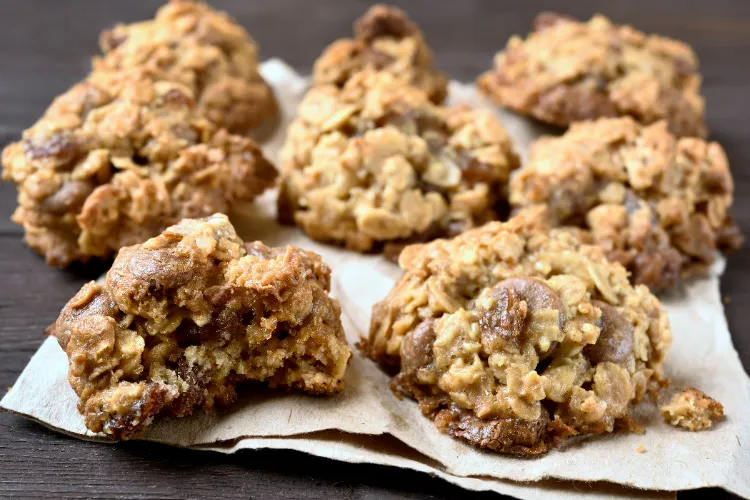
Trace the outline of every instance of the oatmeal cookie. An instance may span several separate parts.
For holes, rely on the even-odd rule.
[[[717,248],[729,251],[741,246],[742,236],[729,214],[733,199],[733,181],[725,153],[719,144],[695,138],[677,138],[668,132],[665,121],[642,127],[629,117],[575,123],[564,136],[542,138],[532,144],[529,161],[511,182],[510,201],[516,208],[537,204],[547,204],[552,225],[572,225],[587,229],[590,240],[602,246],[610,259],[622,263],[631,273],[634,284],[647,284],[654,292],[675,286],[680,279],[703,271],[714,262]]]
[[[290,125],[286,143],[281,152],[282,176],[279,210],[281,221],[295,223],[314,239],[335,243],[360,252],[379,250],[385,243],[395,254],[405,242],[422,241],[455,234],[496,217],[496,208],[505,201],[509,174],[520,164],[506,131],[488,110],[473,110],[466,107],[444,108],[432,104],[425,93],[415,87],[404,86],[387,73],[361,72],[350,79],[342,89],[330,84],[313,87],[300,104],[298,118]]]
[[[317,254],[290,246],[271,249],[260,242],[245,243],[237,236],[226,216],[218,214],[202,219],[186,219],[143,244],[122,248],[103,284],[88,282],[62,311],[52,330],[69,359],[69,382],[80,398],[79,409],[89,430],[124,439],[140,434],[157,415],[186,416],[199,407],[208,412],[235,402],[238,383],[259,381],[272,388],[287,388],[326,396],[342,391],[344,373],[351,354],[342,329],[339,303],[330,297],[330,270]]]
[[[26,242],[52,265],[64,267],[75,261],[85,261],[93,257],[106,258],[123,246],[142,242],[185,217],[198,217],[231,210],[236,204],[251,200],[272,184],[277,173],[252,140],[218,128],[195,111],[194,96],[189,88],[174,82],[154,81],[135,72],[126,74],[96,73],[56,99],[40,120],[23,134],[22,140],[7,146],[2,155],[3,179],[18,184],[18,205],[12,220],[24,227]]]
[[[526,40],[513,36],[505,49],[496,55],[494,69],[480,76],[477,84],[499,104],[547,123],[565,127],[576,121],[607,117],[630,116],[644,125],[665,119],[674,135],[706,137],[707,130],[704,120],[704,100],[700,93],[701,77],[698,71],[698,60],[692,49],[684,43],[655,35],[647,35],[629,26],[617,26],[605,17],[598,14],[586,23],[559,14],[543,13],[535,20],[534,31]]]
[[[104,56],[93,59],[94,71],[128,72],[135,68],[143,70],[156,80],[165,80],[177,82],[188,87],[195,98],[197,111],[220,127],[225,127],[231,132],[244,132],[261,124],[264,120],[273,118],[277,111],[275,99],[271,90],[259,73],[257,47],[246,31],[225,13],[215,11],[204,3],[185,0],[172,0],[159,10],[153,20],[118,26],[102,33],[99,43]]]
[[[692,387],[685,387],[681,392],[675,393],[669,402],[659,407],[666,422],[673,426],[683,428],[690,431],[697,431],[707,429],[724,418],[723,405],[711,398],[701,391]]]
[[[425,42],[419,28],[410,20],[405,12],[398,8],[384,5],[374,5],[354,25],[355,39],[341,39],[330,45],[316,62],[313,71],[313,85],[332,84],[341,87],[355,74],[363,70],[373,70],[386,72],[394,76],[397,81],[420,88],[436,103],[440,103],[445,99],[447,92],[447,79],[443,74],[433,69],[432,54]]]
[[[608,262],[599,247],[582,244],[571,231],[549,230],[543,226],[541,210],[530,210],[506,223],[492,222],[451,239],[406,247],[398,260],[405,273],[385,299],[374,306],[370,333],[360,346],[367,355],[395,374],[391,384],[394,392],[416,398],[422,411],[441,431],[482,448],[510,454],[542,454],[569,436],[606,433],[622,428],[638,429],[630,410],[646,393],[658,390],[663,379],[662,364],[672,342],[667,313],[645,286],[631,286],[624,267]]]

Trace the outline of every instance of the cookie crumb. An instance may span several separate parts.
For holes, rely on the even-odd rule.
[[[724,418],[723,406],[718,402],[696,388],[686,387],[672,397],[668,404],[659,407],[666,422],[673,426],[680,427],[690,431],[697,431],[707,429]]]
[[[643,454],[647,451],[644,445],[639,445],[636,450],[639,454]]]

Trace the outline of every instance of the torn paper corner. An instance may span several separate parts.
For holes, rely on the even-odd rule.
[[[682,290],[664,297],[675,337],[665,369],[674,386],[694,385],[725,405],[726,420],[707,432],[688,433],[666,425],[654,409],[643,408],[644,435],[621,433],[582,440],[534,459],[523,459],[482,451],[438,432],[432,422],[422,416],[414,401],[397,399],[388,388],[388,377],[355,349],[343,393],[331,398],[314,398],[303,395],[262,392],[245,393],[236,405],[214,416],[200,414],[180,419],[159,419],[145,438],[173,445],[231,453],[241,449],[283,448],[348,462],[380,464],[426,472],[467,489],[494,491],[522,498],[634,497],[668,498],[674,495],[653,490],[673,491],[716,486],[750,498],[750,390],[750,383],[732,343],[719,294],[718,269],[707,278],[690,281]],[[246,241],[260,239],[269,245],[293,244],[318,252],[332,268],[333,294],[341,301],[346,337],[352,346],[368,331],[371,307],[387,293],[400,274],[398,267],[379,256],[357,254],[311,241],[294,228],[279,226],[275,221],[275,191],[264,194],[255,205],[231,217],[238,232]],[[71,435],[94,440],[99,437],[88,432],[76,408],[77,399],[67,381],[67,359],[54,339],[46,339],[0,406]],[[268,156],[277,161],[284,134],[308,82],[282,62],[275,59],[262,65],[262,72],[280,101],[279,129],[262,144]],[[526,155],[529,143],[545,130],[523,118],[494,108],[469,85],[451,82],[451,104],[466,104],[491,108],[506,125],[520,155]]]

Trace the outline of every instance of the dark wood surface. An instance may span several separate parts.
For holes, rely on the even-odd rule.
[[[113,446],[83,442],[54,433],[18,417],[0,413],[0,497],[173,498],[195,497],[270,498],[489,498],[490,494],[471,494],[426,475],[377,466],[344,464],[289,451],[242,452],[232,456],[181,450],[144,443],[129,443]],[[690,42],[701,59],[711,136],[722,143],[728,153],[736,182],[735,217],[747,235],[750,231],[750,132],[750,0],[664,0],[620,2],[586,0],[577,2],[464,0],[460,1],[415,0],[394,2],[407,9],[423,29],[436,55],[436,64],[456,79],[470,80],[490,65],[492,56],[512,34],[525,32],[536,12],[555,9],[584,18],[598,11],[649,32],[656,32]],[[41,114],[53,97],[87,74],[89,57],[97,50],[97,33],[117,21],[133,21],[151,17],[160,1],[81,0],[0,0],[0,147],[15,138]],[[43,329],[53,321],[60,309],[84,281],[100,274],[104,267],[94,264],[63,271],[49,268],[22,243],[22,231],[8,220],[15,205],[15,189],[7,184],[0,184],[0,388],[11,386],[43,339]],[[364,11],[369,2],[333,0],[216,0],[213,4],[228,11],[251,32],[260,45],[263,57],[280,57],[302,72],[309,72],[314,59],[330,41],[349,34],[351,21]],[[746,369],[750,366],[750,337],[745,326],[750,320],[750,250],[746,247],[730,257],[728,271],[722,281],[722,291],[730,300],[726,306],[730,329]],[[722,492],[704,490],[680,494],[680,498],[718,494]]]

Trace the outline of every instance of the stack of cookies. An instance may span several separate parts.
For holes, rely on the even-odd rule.
[[[734,182],[722,147],[708,141],[695,54],[683,43],[619,26],[599,15],[584,23],[562,15],[541,14],[527,39],[513,37],[495,59],[495,68],[478,78],[478,86],[501,106],[564,129],[561,136],[537,139],[524,166],[494,110],[444,106],[448,79],[433,67],[432,54],[419,27],[400,9],[378,4],[354,23],[354,37],[333,42],[321,55],[280,154],[278,205],[279,222],[298,226],[308,237],[355,252],[382,253],[405,271],[388,295],[374,306],[369,334],[358,347],[392,376],[392,391],[412,398],[441,431],[476,446],[503,453],[537,455],[571,437],[641,429],[632,410],[648,395],[659,398],[668,381],[662,368],[673,338],[666,312],[655,295],[709,268],[719,251],[737,249],[743,238],[730,216]],[[55,266],[118,254],[104,282],[87,284],[65,307],[52,330],[69,356],[69,378],[89,429],[123,439],[140,434],[158,414],[181,416],[234,403],[238,384],[252,382],[328,395],[341,391],[351,351],[344,337],[339,303],[329,295],[331,271],[317,254],[291,246],[274,248],[240,239],[225,214],[273,185],[278,174],[246,132],[275,117],[273,94],[258,73],[256,49],[248,34],[228,17],[196,2],[172,0],[151,20],[106,31],[90,76],[54,101],[43,117],[3,153],[3,178],[19,184],[19,205],[12,219],[25,227],[27,243]],[[705,429],[722,417],[722,405],[690,387],[661,408],[668,422],[691,430]]]

